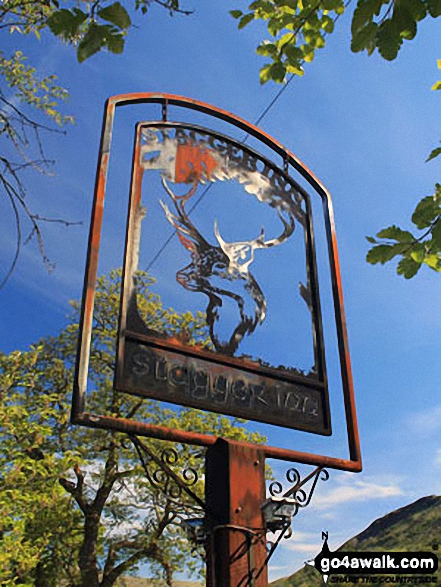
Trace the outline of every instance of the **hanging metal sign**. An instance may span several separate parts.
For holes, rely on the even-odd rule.
[[[170,122],[144,122],[137,126],[134,154],[130,208],[129,212],[116,381],[117,389],[157,399],[259,421],[326,434],[330,433],[320,310],[314,252],[309,195],[281,169],[266,158],[242,144],[205,128]],[[142,317],[136,283],[144,231],[149,232],[162,218],[176,231],[180,246],[185,251],[183,267],[177,266],[175,278],[181,296],[189,292],[188,303],[198,295],[198,309],[206,323],[206,336],[196,339],[184,331],[172,332],[148,326],[149,316]],[[263,348],[257,348],[252,355],[242,351],[246,344],[270,319],[276,308],[267,302],[264,281],[283,282],[276,267],[262,268],[260,284],[254,272],[255,258],[266,254],[276,247],[286,246],[296,233],[301,261],[299,271],[305,281],[299,281],[297,291],[283,293],[289,297],[298,296],[303,312],[309,314],[303,345],[310,344],[312,360],[307,373],[291,365],[273,365],[262,358]],[[271,228],[263,227],[255,238],[227,242],[222,235],[229,228],[216,219],[230,199],[236,207],[239,196],[259,202],[270,210]],[[205,225],[205,235],[190,211],[195,199],[208,187],[214,188],[209,196],[211,205]],[[233,209],[221,217],[234,228],[241,224]],[[157,273],[163,274],[166,270],[158,263]],[[292,348],[293,362],[297,350]],[[286,325],[286,330],[296,326]]]
[[[142,93],[110,97],[105,110],[89,243],[72,409],[73,423],[212,447],[217,438],[197,431],[177,430],[112,414],[98,414],[87,410],[89,355],[93,340],[94,304],[112,133],[116,106],[156,103],[162,105],[162,120],[143,121],[136,124],[122,279],[114,390],[133,395],[323,435],[332,434],[319,286],[320,268],[317,263],[312,215],[317,196],[323,212],[321,236],[326,241],[330,297],[333,306],[350,458],[345,459],[268,446],[261,447],[262,455],[354,471],[361,470],[359,442],[330,193],[292,153],[263,131],[232,114],[196,100],[165,94]],[[209,117],[247,133],[253,141],[252,145],[195,123],[168,120],[169,105]]]

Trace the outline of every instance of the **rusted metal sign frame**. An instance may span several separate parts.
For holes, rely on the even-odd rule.
[[[114,96],[108,99],[105,107],[92,212],[83,292],[71,417],[72,423],[103,429],[108,429],[171,441],[211,447],[218,439],[214,436],[174,429],[102,415],[87,413],[86,408],[87,380],[92,329],[95,290],[97,278],[99,253],[104,207],[104,202],[113,126],[116,107],[145,103],[156,103],[162,105],[165,120],[168,105],[178,106],[204,113],[234,125],[267,145],[303,176],[322,199],[328,245],[330,269],[346,421],[349,458],[340,458],[297,451],[278,447],[266,446],[259,447],[265,457],[355,472],[361,471],[361,455],[352,376],[342,290],[340,270],[332,204],[330,194],[321,183],[297,157],[266,133],[248,122],[226,111],[203,102],[176,95],[159,93],[135,93]],[[254,448],[253,443],[243,443],[244,447]]]
[[[143,121],[136,125],[130,199],[129,205],[118,332],[117,361],[114,385],[116,390],[150,398],[247,419],[328,436],[332,434],[319,295],[310,199],[308,193],[274,163],[253,149],[222,134],[197,125],[170,121]],[[316,376],[312,378],[287,372],[282,369],[259,364],[254,361],[186,345],[173,337],[163,338],[149,330],[139,313],[133,279],[137,266],[139,252],[140,224],[145,214],[141,202],[141,191],[144,174],[140,154],[141,137],[144,129],[183,130],[202,134],[241,150],[248,159],[260,160],[268,171],[277,174],[302,200],[305,206],[303,221],[305,248],[307,285],[310,296],[309,302],[313,328],[313,342]],[[178,368],[185,382],[169,384],[170,367],[165,367],[170,357],[172,363],[171,374]],[[203,393],[192,394],[190,380],[198,377],[204,381]],[[211,388],[218,377],[225,383],[228,379],[230,392],[221,393]],[[235,400],[231,390],[239,383],[239,398]],[[148,381],[141,375],[143,370],[148,372]]]

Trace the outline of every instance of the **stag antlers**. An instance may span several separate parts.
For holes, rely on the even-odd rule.
[[[294,218],[291,213],[288,219],[284,218],[280,210],[278,214],[284,226],[282,234],[277,238],[265,241],[264,228],[255,240],[231,243],[225,242],[219,232],[217,220],[214,224],[214,232],[219,246],[212,245],[206,241],[191,221],[185,209],[185,204],[195,194],[198,184],[195,182],[188,192],[182,196],[175,195],[163,175],[162,183],[173,203],[175,211],[171,212],[167,205],[159,200],[169,222],[174,226],[181,242],[191,253],[191,264],[177,272],[177,280],[186,290],[203,292],[209,299],[206,311],[211,340],[217,351],[230,355],[234,354],[244,336],[251,334],[259,323],[264,321],[266,314],[266,301],[261,289],[248,268],[254,260],[254,250],[269,248],[280,244],[290,237],[294,230]],[[232,300],[236,303],[240,316],[240,320],[227,340],[221,341],[218,332],[221,317],[220,311],[226,298]],[[222,288],[222,282],[226,284]]]
[[[217,221],[215,219],[214,228],[214,232],[217,240],[221,248],[229,260],[229,266],[228,270],[231,274],[237,272],[243,275],[248,273],[249,265],[254,261],[254,251],[257,249],[266,249],[280,244],[290,237],[294,230],[294,220],[291,215],[287,222],[283,217],[280,211],[278,211],[279,218],[281,219],[285,227],[283,233],[277,238],[266,241],[264,240],[265,234],[264,228],[262,228],[261,233],[258,238],[248,241],[229,243],[223,240],[219,232]],[[248,260],[244,261],[248,255]]]

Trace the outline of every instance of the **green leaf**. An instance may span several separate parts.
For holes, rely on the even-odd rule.
[[[277,18],[273,17],[269,19],[268,24],[268,30],[272,36],[276,36],[283,27],[283,25],[281,22],[280,18]]]
[[[313,44],[315,41],[317,36],[317,32],[314,30],[306,30],[308,31],[304,31],[304,36],[305,42],[309,45],[313,45]]]
[[[379,12],[383,3],[382,0],[359,0],[356,8],[353,14],[351,25],[351,30],[353,35],[370,23],[373,22],[374,16],[379,14]]]
[[[121,33],[117,33],[115,34],[110,34],[106,39],[106,45],[110,51],[116,54],[120,54],[123,52],[124,48],[125,39]]]
[[[427,196],[420,201],[417,206],[412,216],[412,222],[420,229],[428,228],[431,224],[441,212],[441,208],[437,200],[434,196]]]
[[[441,251],[441,220],[439,219],[438,219],[435,224],[432,230],[431,235],[432,239],[430,249],[433,252],[437,251]]]
[[[378,28],[376,40],[377,47],[380,54],[385,60],[391,61],[396,58],[402,43],[402,39],[396,23],[391,19],[383,22]]]
[[[77,54],[77,58],[80,63],[101,50],[101,48],[105,46],[108,29],[106,26],[100,26],[92,22],[84,37],[78,47]]]
[[[378,241],[375,238],[371,237],[365,237],[368,242],[372,244],[377,244]]]
[[[295,75],[300,76],[300,77],[304,75],[304,71],[301,66],[296,67],[296,66],[289,64],[286,67],[287,74],[288,73]]]
[[[364,50],[368,50],[368,52],[372,52],[375,47],[375,42],[378,26],[375,22],[369,22],[367,25],[360,29],[355,33],[353,33],[351,44],[351,50],[354,52],[359,52]]]
[[[298,5],[298,0],[283,0],[281,4],[286,7],[294,11],[297,9]]]
[[[325,39],[322,34],[318,33],[313,43],[312,44],[313,47],[317,49],[325,47],[326,43]]]
[[[278,50],[283,52],[284,48],[295,42],[296,38],[294,34],[290,32],[283,35],[277,42],[277,46]]]
[[[423,262],[426,256],[426,249],[424,244],[420,243],[418,243],[418,244],[414,246],[410,252],[410,257],[416,262],[420,264]]]
[[[267,6],[267,2],[266,4],[265,0],[256,0],[249,5],[249,9],[254,11],[262,9],[265,9]],[[233,12],[241,12],[241,14],[244,14],[240,11],[237,10]]]
[[[441,16],[441,0],[427,0],[426,4],[429,14],[434,18]]]
[[[331,34],[334,30],[335,24],[332,18],[328,17],[330,16],[325,15],[322,20],[321,27],[326,33]]]
[[[47,23],[52,33],[67,40],[78,34],[80,26],[87,18],[87,14],[76,8],[71,11],[66,9],[57,10],[47,19]]]
[[[315,56],[315,53],[314,48],[308,45],[304,45],[302,46],[303,50],[303,60],[308,63],[312,62]]]
[[[233,10],[229,12],[232,17],[236,19],[240,18],[243,14],[244,13],[240,10]]]
[[[319,30],[319,29],[321,25],[321,21],[316,11],[312,11],[307,18],[307,19],[305,23],[305,28]]]
[[[241,17],[239,21],[238,28],[241,29],[242,29],[249,23],[254,19],[254,13],[250,13]]]
[[[131,24],[131,20],[129,15],[126,9],[118,2],[114,2],[114,3],[98,11],[98,16],[102,19],[113,24],[119,28],[124,29],[128,28]]]
[[[415,239],[411,232],[405,231],[394,225],[391,226],[380,231],[377,235],[378,238],[382,238],[391,239],[404,243],[414,242]]]
[[[410,257],[404,257],[398,264],[397,268],[397,272],[399,275],[403,275],[406,279],[410,279],[415,276],[421,267],[421,263],[417,262]]]
[[[291,45],[286,45],[283,51],[287,58],[289,64],[295,67],[301,67],[301,61],[304,57],[304,51],[299,47]]]
[[[279,62],[276,62],[271,65],[269,72],[270,76],[270,78],[278,83],[283,83],[286,73],[286,67],[283,63]]]
[[[344,5],[342,0],[323,0],[321,4],[322,8],[325,10],[329,10],[336,11],[342,8],[344,9]]]
[[[263,66],[260,71],[260,83],[263,84],[267,83],[271,78],[270,73],[270,69],[272,65],[273,64],[268,64],[264,66]]]
[[[439,147],[433,150],[432,151],[426,160],[426,162],[427,162],[435,158],[441,154],[441,147]],[[438,82],[440,85],[441,88],[441,82]]]
[[[276,45],[275,44],[268,41],[264,41],[257,47],[256,52],[258,54],[263,56],[268,57],[276,58],[277,56],[278,50]]]
[[[405,5],[397,4],[393,16],[393,22],[395,23],[401,37],[405,39],[410,40],[414,38],[417,32],[417,24],[412,15]]]
[[[403,247],[396,245],[392,245],[380,244],[370,249],[366,257],[367,262],[374,264],[381,263],[379,264],[384,264],[392,259],[396,256],[401,253]]]
[[[419,21],[426,17],[427,12],[425,4],[422,0],[403,0],[403,2],[415,21]]]
[[[441,272],[441,257],[439,254],[433,253],[434,254],[430,254],[425,257],[423,262],[427,265],[432,269],[436,271]]]

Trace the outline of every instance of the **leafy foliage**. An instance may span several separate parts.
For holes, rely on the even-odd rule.
[[[68,451],[61,455],[51,453],[52,423],[67,424],[67,412],[61,415],[58,405],[60,394],[55,390],[43,395],[35,392],[42,384],[37,362],[42,351],[42,346],[36,346],[25,352],[14,352],[9,355],[0,354],[0,510],[2,514],[0,520],[0,583],[5,586],[20,585],[46,585],[52,587],[57,573],[56,569],[66,555],[69,560],[69,546],[76,541],[75,535],[69,536],[69,532],[80,522],[78,514],[72,508],[72,502],[58,483],[58,476],[74,464]]]
[[[113,53],[122,53],[124,46],[124,38],[127,30],[131,24],[131,19],[126,9],[118,1],[101,7],[94,3],[88,13],[75,6],[70,9],[64,8],[54,11],[46,22],[52,33],[69,42],[77,43],[77,57],[80,62],[84,61],[105,47]]]
[[[72,117],[61,114],[57,109],[58,102],[67,100],[68,96],[67,90],[57,85],[55,75],[46,76],[42,79],[38,79],[35,68],[27,64],[27,60],[21,51],[16,50],[9,60],[0,52],[0,72],[4,77],[6,82],[14,92],[14,100],[27,104],[40,111],[60,126],[73,121]],[[3,109],[0,113],[0,134],[6,133],[11,140],[17,139],[17,133],[10,123],[7,113]]]
[[[56,83],[56,75],[50,75],[40,79],[34,67],[29,64],[22,52],[17,50],[8,58],[0,51],[0,75],[9,89],[8,96],[4,89],[0,86],[0,140],[2,140],[2,151],[0,155],[0,185],[10,202],[15,220],[17,237],[15,254],[9,268],[0,283],[0,288],[7,282],[17,262],[23,241],[28,242],[32,237],[36,237],[41,256],[48,269],[52,269],[52,264],[46,254],[43,241],[41,223],[54,220],[42,217],[33,211],[26,197],[26,189],[22,175],[28,168],[50,175],[53,162],[46,157],[42,144],[42,133],[55,132],[58,128],[74,121],[71,116],[62,114],[58,106],[69,97],[67,91]],[[45,118],[56,124],[56,127],[49,127],[27,114],[26,107],[40,114]],[[55,221],[68,225],[73,223],[61,220]],[[22,227],[27,226],[25,235]]]
[[[250,4],[246,13],[239,10],[233,10],[230,14],[237,19],[239,29],[244,27],[254,20],[264,20],[271,38],[262,42],[257,49],[257,53],[265,57],[270,58],[270,62],[263,66],[260,73],[261,84],[271,80],[281,83],[285,80],[287,74],[304,75],[303,63],[312,61],[316,50],[324,47],[326,34],[333,32],[335,20],[344,12],[344,0],[323,0],[319,2],[315,0],[256,0]]]
[[[415,276],[423,264],[438,272],[441,272],[441,184],[436,184],[434,194],[423,198],[416,207],[411,219],[416,228],[423,232],[417,236],[396,226],[391,226],[382,230],[377,234],[377,238],[367,237],[368,242],[375,245],[368,253],[366,258],[369,263],[374,264],[379,263],[383,264],[390,261],[396,257],[401,257],[397,267],[397,273],[408,279]],[[437,147],[432,151],[426,161],[430,161],[441,154],[441,148]],[[441,89],[441,82],[437,82],[433,87],[434,90]],[[441,59],[437,64],[441,70]]]
[[[170,585],[175,571],[185,568],[198,571],[197,561],[190,554],[190,546],[179,528],[178,515],[183,513],[182,507],[149,483],[133,447],[124,434],[69,426],[70,397],[78,331],[78,303],[73,303],[74,316],[59,336],[44,339],[26,352],[0,356],[0,540],[0,584],[5,587],[20,585],[46,587],[64,584],[74,587],[111,587],[121,574],[135,571],[138,565],[149,561],[152,570]],[[157,424],[244,440],[263,441],[261,436],[247,432],[239,421],[189,409],[161,409],[157,403],[114,392],[113,385],[117,316],[119,305],[120,271],[112,271],[108,277],[100,277],[94,312],[94,331],[90,362],[90,395],[88,408],[92,411],[139,419]],[[138,302],[141,312],[149,327],[177,334],[184,331],[200,342],[208,336],[203,315],[179,314],[164,305],[152,289],[154,282],[146,273],[138,275]],[[200,448],[183,446],[179,448],[180,465],[201,467]],[[144,442],[155,452],[170,445],[153,440]],[[191,488],[202,497],[203,479]],[[178,474],[180,470],[177,464],[173,466]]]
[[[39,36],[43,30],[47,28],[55,35],[65,41],[77,47],[77,58],[81,62],[103,49],[107,49],[114,53],[122,53],[126,35],[132,24],[130,15],[126,7],[118,1],[97,0],[93,3],[82,0],[78,2],[68,1],[62,3],[57,0],[50,0],[46,2],[40,2],[36,0],[8,0],[0,10],[0,27],[12,32],[33,33]],[[145,15],[152,4],[158,4],[167,9],[171,14],[178,13],[188,14],[190,12],[181,8],[179,0],[134,0],[132,7]]]
[[[401,257],[396,272],[407,279],[414,277],[423,264],[440,273],[441,271],[441,185],[437,183],[435,193],[422,199],[418,204],[412,216],[412,221],[416,228],[424,232],[417,236],[410,232],[402,230],[396,226],[391,226],[380,231],[377,235],[377,239],[368,236],[368,241],[374,245],[367,254],[367,261],[372,264],[379,263],[383,264],[397,257]]]
[[[304,64],[311,62],[314,58],[316,50],[324,48],[326,44],[326,36],[334,31],[336,21],[348,8],[351,2],[342,0],[256,0],[250,3],[247,11],[234,10],[229,13],[238,21],[239,30],[255,20],[264,21],[270,36],[257,47],[257,53],[271,60],[261,68],[260,76],[261,84],[271,80],[281,83],[285,81],[287,74],[304,75]],[[352,15],[351,32],[351,51],[356,52],[366,51],[370,56],[376,49],[385,60],[395,60],[404,40],[411,40],[416,36],[418,23],[427,17],[438,18],[441,14],[441,0],[358,0]]]
[[[47,256],[44,246],[42,224],[46,222],[59,222],[66,225],[76,224],[67,220],[43,217],[34,212],[27,196],[25,175],[28,168],[51,176],[54,163],[46,155],[43,146],[45,132],[60,132],[60,128],[73,121],[72,117],[63,113],[62,105],[68,98],[68,91],[57,84],[56,75],[40,77],[20,50],[9,55],[0,52],[0,140],[3,140],[0,158],[0,189],[9,201],[15,222],[16,234],[15,252],[9,266],[0,278],[0,289],[7,283],[17,263],[23,243],[27,243],[32,237],[36,238],[41,257],[48,270],[52,270],[54,265]],[[0,30],[15,34],[33,34],[38,38],[47,31],[75,47],[78,60],[82,62],[102,50],[118,54],[123,52],[127,33],[131,26],[131,17],[126,7],[118,1],[98,0],[92,3],[83,0],[60,2],[56,0],[6,0],[0,4]],[[145,14],[152,4],[159,4],[171,13],[189,13],[181,8],[179,0],[134,0],[131,8]]]

